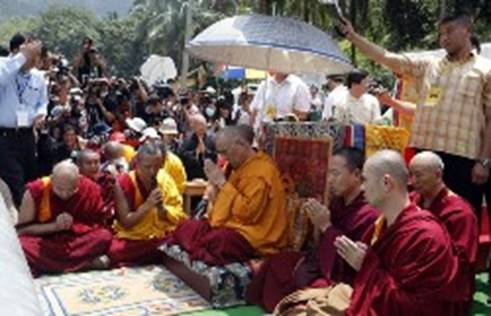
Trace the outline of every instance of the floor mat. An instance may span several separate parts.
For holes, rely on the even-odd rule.
[[[157,266],[150,266],[137,268],[125,268],[108,271],[97,271],[67,274],[59,276],[45,276],[35,280],[36,287],[42,308],[45,316],[59,316],[63,315],[80,316],[112,316],[177,315],[190,312],[210,309],[210,305],[195,292],[163,267]]]

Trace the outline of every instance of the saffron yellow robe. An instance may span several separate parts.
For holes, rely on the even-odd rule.
[[[187,176],[184,166],[180,158],[173,153],[168,150],[163,166],[163,168],[174,180],[178,190],[181,195],[184,193]]]
[[[173,179],[165,170],[161,169],[157,176],[157,183],[162,193],[164,206],[166,210],[165,219],[158,215],[158,211],[156,207],[152,208],[137,224],[129,228],[124,227],[116,220],[113,227],[116,233],[116,237],[123,239],[136,240],[140,240],[161,239],[169,233],[173,231],[179,223],[188,217],[183,210],[183,206],[182,197],[179,193]],[[131,171],[120,179],[120,184],[125,194],[132,191],[134,192],[134,196],[126,196],[131,208],[136,209],[146,201],[138,185],[135,171]],[[129,177],[129,181],[123,177]]]
[[[286,197],[282,180],[279,171],[270,157],[262,152],[257,152],[236,170],[232,172],[227,182],[220,190],[212,208],[208,214],[209,224],[215,228],[224,227],[232,229],[239,233],[262,255],[267,255],[275,253],[286,247],[288,242],[287,227]]]

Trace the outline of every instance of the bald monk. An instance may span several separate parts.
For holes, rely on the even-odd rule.
[[[90,149],[83,149],[77,157],[77,163],[81,174],[87,177],[99,185],[104,204],[104,213],[107,214],[105,220],[106,226],[111,226],[113,221],[115,212],[114,207],[114,197],[115,175],[107,170],[101,170],[100,154]]]
[[[168,149],[166,143],[160,140],[155,143],[160,148],[163,157],[162,168],[172,177],[175,182],[179,192],[181,195],[184,194],[186,179],[187,181],[187,175],[183,164],[180,158]]]
[[[249,302],[261,306],[269,312],[273,311],[278,302],[285,296],[298,289],[309,286],[314,287],[328,286],[333,282],[340,282],[351,283],[355,275],[355,271],[340,257],[336,253],[334,242],[335,238],[342,235],[346,235],[353,240],[358,241],[374,223],[378,215],[377,211],[366,202],[362,188],[362,171],[364,160],[364,154],[357,148],[343,148],[333,154],[329,168],[329,184],[333,194],[328,208],[314,199],[310,199],[304,204],[303,209],[309,216],[321,238],[313,248],[308,253],[296,252],[283,252],[272,257],[262,264],[258,274],[254,276],[247,292],[247,298]]]
[[[376,153],[366,160],[363,171],[365,197],[369,203],[378,209],[382,215],[362,239],[362,242],[356,242],[344,235],[337,238],[335,244],[338,254],[358,272],[353,283],[352,293],[344,293],[342,304],[331,297],[339,294],[338,289],[347,285],[342,285],[318,291],[314,297],[309,298],[304,306],[307,310],[314,305],[324,312],[317,311],[316,315],[332,315],[327,312],[335,306],[331,302],[336,301],[338,308],[341,304],[346,310],[339,311],[348,316],[383,315],[461,315],[454,310],[453,304],[463,298],[457,287],[459,263],[449,235],[437,218],[429,212],[421,209],[410,200],[407,188],[408,173],[403,158],[396,151],[384,150]],[[302,291],[298,291],[281,301],[275,311],[276,315],[299,315],[290,311],[288,301],[304,296]]]
[[[233,170],[227,180],[223,170],[207,159],[205,169],[210,183],[215,189],[215,193],[208,195],[212,206],[208,212],[206,219],[186,221],[180,225],[167,241],[170,244],[177,244],[189,254],[191,260],[200,260],[211,265],[222,265],[233,262],[242,262],[254,257],[274,254],[287,246],[287,216],[285,206],[285,194],[283,184],[278,170],[269,156],[261,152],[255,152],[251,146],[255,134],[250,126],[228,126],[217,133],[216,146],[217,152],[225,157]]]
[[[123,144],[114,141],[110,141],[104,145],[102,149],[105,161],[104,165],[102,167],[103,170],[106,170],[113,174],[118,175],[129,171],[129,167],[131,162],[133,158],[128,163],[125,155],[125,148]]]
[[[86,268],[100,268],[107,267],[107,260],[106,253],[111,243],[112,235],[110,231],[104,228],[102,224],[105,217],[102,198],[97,184],[85,177],[80,175],[77,166],[69,161],[62,161],[54,166],[51,177],[42,178],[28,184],[21,203],[17,228],[21,244],[31,269],[34,275],[52,272],[69,272],[76,271]]]
[[[412,183],[414,190],[411,195],[412,200],[419,206],[432,212],[446,227],[453,241],[458,253],[460,261],[459,276],[463,278],[459,283],[459,291],[463,293],[467,298],[467,303],[455,306],[456,310],[461,310],[460,314],[467,314],[470,310],[473,298],[475,278],[474,271],[474,267],[476,259],[478,242],[478,226],[476,217],[472,207],[468,202],[448,189],[443,180],[444,166],[442,159],[435,153],[428,151],[424,151],[414,156],[410,162],[409,167]]]
[[[135,170],[120,176],[115,187],[116,220],[114,224],[115,237],[111,245],[109,256],[113,265],[118,266],[150,263],[158,260],[160,253],[157,249],[167,235],[173,231],[179,223],[187,217],[183,210],[182,199],[172,178],[164,170],[160,169],[162,162],[162,154],[159,148],[152,142],[146,142],[139,147],[135,160]]]

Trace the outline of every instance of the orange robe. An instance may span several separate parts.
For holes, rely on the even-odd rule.
[[[34,275],[51,272],[70,272],[79,270],[86,266],[99,256],[106,253],[111,243],[112,235],[110,231],[103,228],[103,222],[109,216],[105,212],[99,186],[84,176],[80,176],[79,191],[67,200],[62,200],[53,193],[50,177],[48,177],[31,182],[26,186],[33,198],[36,206],[36,222],[41,223],[47,223],[55,221],[57,216],[64,212],[69,213],[73,218],[73,225],[69,230],[41,236],[22,235],[19,238],[30,267]]]
[[[121,266],[134,264],[151,262],[156,259],[159,255],[157,248],[168,234],[174,230],[179,223],[187,217],[182,208],[182,199],[172,178],[164,170],[160,170],[157,176],[157,182],[164,198],[163,204],[166,210],[165,218],[160,218],[156,207],[152,208],[137,224],[129,228],[123,227],[117,219],[113,226],[115,234],[109,253],[110,261],[116,266]],[[139,183],[135,171],[131,171],[130,173],[122,175],[118,180],[127,200],[131,210],[135,210],[144,203],[150,193],[144,190],[144,186]]]
[[[180,245],[189,255],[192,260],[201,260],[212,265],[220,265],[228,263],[247,260],[258,255],[267,255],[276,253],[287,246],[287,217],[285,205],[285,193],[279,172],[270,157],[258,151],[236,170],[232,171],[226,183],[220,190],[208,215],[208,220],[199,221],[193,220],[182,223],[170,237],[167,243]]]

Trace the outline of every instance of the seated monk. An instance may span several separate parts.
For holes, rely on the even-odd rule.
[[[102,170],[107,170],[114,174],[121,174],[129,171],[130,163],[127,162],[125,156],[124,157],[125,148],[123,144],[113,141],[109,141],[104,145],[102,149],[105,161],[102,167]]]
[[[112,236],[111,232],[103,227],[103,222],[107,215],[103,210],[103,202],[98,185],[84,176],[80,176],[77,166],[69,161],[63,161],[55,165],[52,175],[32,182],[28,184],[21,203],[17,228],[21,244],[31,269],[34,275],[52,272],[70,272],[92,267],[105,267],[107,263],[106,253],[111,243]]]
[[[184,165],[179,157],[167,149],[165,142],[160,140],[156,142],[162,153],[163,157],[162,168],[172,177],[175,182],[179,192],[181,195],[184,194],[186,179],[187,181],[187,177]]]
[[[269,312],[273,311],[278,302],[284,297],[297,289],[309,286],[317,287],[326,286],[333,282],[340,282],[351,283],[356,273],[341,257],[337,256],[334,241],[337,236],[345,235],[353,240],[358,241],[374,223],[378,215],[377,211],[367,204],[361,187],[362,183],[362,171],[364,160],[364,154],[357,148],[343,148],[333,154],[329,168],[329,185],[333,195],[328,208],[314,199],[309,199],[302,208],[306,210],[317,232],[321,237],[311,250],[307,252],[283,252],[273,256],[261,265],[258,274],[254,276],[247,292],[247,298],[249,302],[261,306]]]
[[[108,215],[105,222],[108,227],[112,224],[115,212],[114,207],[114,197],[115,175],[106,170],[101,171],[100,155],[96,152],[90,149],[83,149],[77,157],[77,163],[81,174],[87,177],[99,185],[104,205],[104,212]]]
[[[440,157],[433,152],[425,151],[414,156],[410,162],[409,167],[412,183],[415,191],[411,194],[412,200],[419,206],[432,212],[446,227],[453,241],[460,259],[459,276],[463,278],[459,283],[459,291],[465,294],[468,299],[463,305],[455,306],[455,310],[462,309],[459,314],[466,315],[472,306],[475,280],[474,269],[474,265],[476,260],[478,243],[478,228],[477,219],[471,205],[465,200],[448,189],[443,180],[444,164]]]
[[[332,296],[337,296],[346,285],[342,284],[323,289],[316,289],[314,295],[309,298],[304,294],[307,290],[296,292],[287,297],[278,304],[275,311],[276,315],[299,315],[299,309],[303,308],[308,315],[315,306],[315,314],[333,315],[327,312],[343,306],[342,314],[359,316],[376,315],[459,315],[454,312],[452,304],[462,298],[456,288],[457,284],[458,258],[455,253],[450,236],[437,218],[429,212],[421,209],[409,199],[407,188],[408,173],[403,158],[396,151],[384,150],[376,153],[366,160],[363,171],[365,197],[369,203],[378,209],[382,215],[375,224],[360,241],[356,242],[344,235],[336,238],[335,244],[338,254],[357,271],[351,291],[344,291],[342,304]],[[296,310],[288,310],[293,300]],[[297,305],[303,299],[307,299],[304,305]]]
[[[108,254],[113,265],[117,266],[152,263],[158,260],[160,253],[157,248],[168,234],[174,230],[179,223],[187,217],[183,211],[182,199],[172,178],[164,170],[160,169],[162,162],[162,155],[160,149],[152,142],[146,142],[139,147],[135,160],[135,170],[120,176],[115,187],[116,220],[113,227],[115,232],[115,236]]]
[[[224,171],[208,159],[205,168],[209,182],[216,188],[215,198],[211,198],[212,205],[207,214],[207,218],[200,220],[190,220],[183,222],[169,238],[167,244],[177,244],[189,254],[191,260],[199,260],[211,265],[222,265],[234,262],[242,262],[257,256],[272,255],[287,246],[287,221],[285,193],[279,172],[270,157],[261,152],[255,152],[252,147],[254,133],[251,127],[241,125],[226,127],[217,133],[216,145],[217,151],[227,159],[232,170],[227,180]]]

